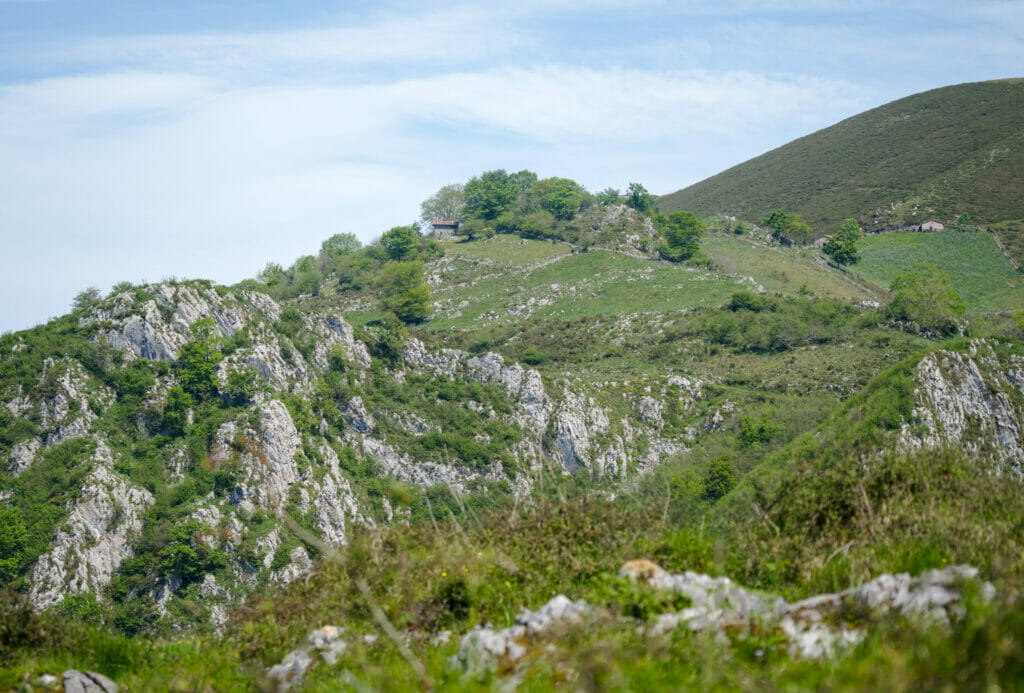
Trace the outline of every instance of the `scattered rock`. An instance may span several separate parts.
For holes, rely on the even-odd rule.
[[[326,625],[310,632],[305,645],[288,653],[279,664],[273,666],[268,670],[267,678],[274,686],[275,693],[284,693],[298,686],[306,672],[314,664],[317,654],[328,666],[333,666],[348,647],[340,637],[344,630],[338,626]]]
[[[565,627],[582,624],[593,609],[584,600],[572,601],[563,595],[557,595],[535,612],[525,609],[515,618],[515,625],[498,631],[488,628],[476,628],[462,638],[459,650],[452,663],[462,667],[468,676],[474,676],[487,671],[493,671],[500,663],[505,667],[511,667],[526,655],[529,647],[534,646],[539,639],[558,636]]]
[[[789,604],[781,598],[756,593],[738,586],[725,577],[714,578],[697,573],[669,574],[651,561],[630,561],[620,571],[620,576],[633,578],[656,588],[682,592],[691,599],[692,606],[679,612],[660,615],[646,631],[651,635],[660,635],[683,625],[694,631],[720,631],[725,627],[741,626],[755,622],[778,627],[787,637],[791,656],[815,659],[834,655],[841,649],[858,642],[862,635],[863,623],[856,628],[843,620],[847,607],[855,606],[857,614],[867,610],[877,619],[894,612],[906,617],[920,617],[928,623],[945,623],[962,615],[960,586],[966,581],[978,581],[978,570],[969,566],[953,566],[945,569],[928,571],[916,578],[906,574],[883,574],[860,586],[837,593],[820,595]],[[981,594],[987,600],[996,596],[991,583],[981,582]]]
[[[93,672],[82,672],[75,670],[67,670],[62,674],[64,693],[117,693],[119,687],[111,679],[101,674]]]
[[[373,433],[376,428],[376,423],[365,407],[360,396],[355,396],[349,400],[343,413],[347,422],[356,432],[364,435]]]

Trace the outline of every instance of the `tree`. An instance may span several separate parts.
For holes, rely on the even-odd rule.
[[[462,221],[465,200],[463,184],[450,184],[442,187],[433,195],[421,203],[421,219],[425,224],[435,220]]]
[[[932,265],[919,264],[896,277],[890,288],[894,296],[887,309],[888,314],[894,319],[913,323],[920,331],[941,334],[951,334],[959,331],[961,321],[965,312],[965,305],[962,299],[953,288],[951,278]]]
[[[762,226],[774,229],[774,235],[782,235],[785,230],[789,216],[781,209],[776,209],[760,222]]]
[[[970,229],[973,225],[973,221],[970,215],[966,211],[958,217],[956,224],[956,228],[961,231],[966,231]]]
[[[272,287],[287,282],[288,277],[287,274],[280,264],[276,263],[267,263],[263,270],[257,275],[257,280],[268,287]]]
[[[25,523],[20,511],[13,507],[0,507],[0,580],[6,583],[14,579],[18,573],[24,556],[24,550],[28,541],[28,534]]]
[[[636,183],[630,183],[627,191],[625,203],[630,207],[645,215],[652,216],[658,214],[658,209],[653,197],[642,184]]]
[[[101,294],[99,289],[95,287],[89,287],[76,294],[72,303],[72,311],[79,311],[89,309],[98,303],[101,298]]]
[[[226,386],[222,394],[227,398],[230,403],[240,406],[246,405],[252,402],[256,394],[261,388],[259,374],[253,366],[236,366],[228,373]]]
[[[387,263],[382,270],[379,284],[381,297],[380,306],[383,311],[394,313],[403,323],[418,323],[426,319],[431,308],[431,298],[429,288],[424,282],[422,262],[417,261]]]
[[[362,244],[354,234],[348,233],[339,233],[331,236],[322,242],[320,254],[327,257],[336,258],[353,253],[361,248]]]
[[[842,223],[836,234],[825,243],[822,250],[836,265],[850,265],[855,264],[860,260],[856,248],[856,243],[861,235],[860,229],[855,219],[847,218]]]
[[[188,411],[193,405],[192,397],[179,386],[173,386],[168,392],[167,401],[164,411],[164,426],[169,436],[176,437],[183,436],[188,427]]]
[[[705,222],[688,211],[676,211],[669,215],[664,224],[662,231],[665,242],[658,246],[658,252],[664,258],[673,262],[678,262],[688,259],[694,255],[699,248],[699,239],[706,227]]]
[[[482,173],[479,177],[472,177],[464,187],[464,212],[466,216],[489,220],[495,219],[511,207],[521,191],[521,180],[509,175],[503,168]]]
[[[592,198],[583,187],[574,181],[566,178],[553,177],[537,181],[530,187],[530,193],[535,196],[540,207],[558,219],[563,220],[571,220],[577,213],[591,202]]]
[[[224,357],[219,350],[220,339],[214,336],[215,324],[211,318],[205,317],[193,323],[190,328],[193,339],[182,347],[175,364],[180,385],[185,392],[201,400],[216,394],[218,389],[217,366]]]
[[[394,227],[382,235],[380,242],[381,246],[385,249],[389,257],[394,260],[403,260],[411,258],[415,254],[419,241],[418,229],[414,225],[404,226]]]
[[[621,194],[619,190],[614,188],[609,187],[596,194],[596,201],[598,205],[606,206],[619,203]]]
[[[726,458],[721,458],[713,462],[703,478],[703,500],[716,501],[730,492],[735,486],[735,473],[731,462]]]
[[[761,225],[774,229],[772,235],[778,240],[796,244],[806,244],[812,240],[813,231],[809,225],[804,222],[798,214],[790,214],[781,209],[776,209],[761,221]]]

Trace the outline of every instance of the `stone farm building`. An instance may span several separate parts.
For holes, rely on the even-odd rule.
[[[917,228],[918,231],[941,231],[945,230],[944,224],[938,221],[932,220],[928,220],[919,225]]]
[[[459,225],[459,221],[445,220],[434,220],[432,222],[433,234],[436,239],[441,239],[452,238],[455,234]]]

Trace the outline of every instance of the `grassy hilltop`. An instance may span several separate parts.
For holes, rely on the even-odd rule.
[[[1024,80],[1015,79],[956,85],[913,95],[871,110],[801,138],[658,200],[663,211],[688,209],[704,215],[724,213],[751,220],[760,220],[777,207],[799,214],[820,233],[831,233],[843,218],[856,217],[866,228],[910,226],[931,218],[951,221],[965,211],[980,224],[1024,219],[1024,84]]]

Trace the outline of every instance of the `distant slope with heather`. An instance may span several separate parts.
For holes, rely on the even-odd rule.
[[[981,225],[1024,218],[1024,91],[1024,79],[1012,79],[950,86],[913,95],[868,111],[801,138],[684,189],[659,198],[663,213],[685,208],[704,215],[725,213],[756,222],[778,207],[801,215],[813,228],[824,233],[836,227],[843,218],[855,217],[866,227],[893,228],[917,224],[932,217],[949,222],[965,212]]]

